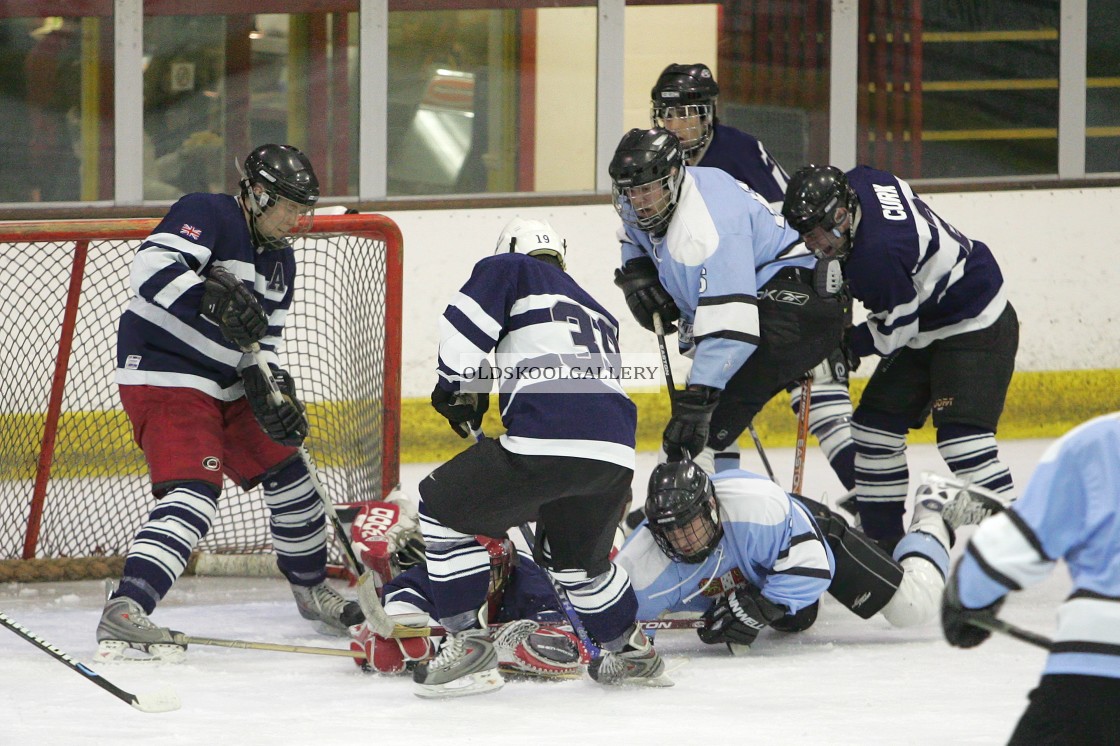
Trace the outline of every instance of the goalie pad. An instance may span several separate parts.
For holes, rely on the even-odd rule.
[[[865,619],[871,618],[892,600],[903,580],[904,572],[901,566],[874,541],[859,531],[851,528],[845,519],[825,505],[799,495],[794,496],[808,509],[818,524],[833,552],[836,566],[833,580],[827,591],[852,612]]]
[[[564,629],[555,627],[543,627],[533,620],[521,619],[504,624],[494,637],[494,646],[498,655],[499,668],[503,673],[548,678],[577,678],[581,675],[580,665],[584,657],[582,648],[574,634]]]
[[[417,663],[428,660],[434,656],[436,638],[425,637],[387,638],[375,634],[366,622],[350,627],[351,640],[350,645],[351,650],[364,656],[364,662],[356,657],[355,662],[364,671],[385,674],[398,674],[409,669]],[[429,616],[422,614],[391,615],[393,623],[406,626],[425,626],[431,623]]]
[[[349,506],[357,508],[350,529],[352,547],[364,566],[373,573],[375,586],[378,591],[404,569],[424,562],[423,541],[416,515],[401,493],[393,493],[387,501],[370,501]]]

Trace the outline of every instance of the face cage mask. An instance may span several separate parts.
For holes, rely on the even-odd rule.
[[[670,526],[659,525],[651,519],[648,525],[660,549],[673,560],[691,564],[700,563],[710,555],[722,537],[722,527],[718,515],[718,508],[710,502],[707,510],[702,510],[684,522],[677,522]],[[678,537],[686,539],[689,545],[698,548],[688,553],[683,552],[672,540]]]
[[[615,209],[626,225],[655,234],[663,233],[669,223],[677,204],[680,185],[684,175],[683,166],[675,173],[638,186],[626,187],[612,186]],[[634,206],[635,197],[647,215],[643,216]]]
[[[713,137],[714,104],[670,105],[652,105],[651,124],[655,127],[660,127],[672,131],[680,141],[684,160],[693,166],[692,159],[699,155]],[[672,127],[666,122],[690,118],[694,119],[686,126]]]
[[[271,191],[266,185],[256,182],[262,186],[261,194],[255,194],[252,189],[253,183],[246,177],[241,183],[243,200],[249,210],[249,224],[255,245],[265,250],[278,250],[286,248],[290,241],[309,232],[312,224],[315,206],[302,204]],[[297,214],[296,224],[282,236],[268,236],[261,228],[260,222],[269,218],[269,213],[276,217],[275,210],[289,210]]]

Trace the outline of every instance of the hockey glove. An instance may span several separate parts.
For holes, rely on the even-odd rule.
[[[676,326],[670,323],[680,318],[680,312],[672,298],[661,284],[654,261],[647,257],[640,257],[628,261],[623,268],[615,270],[614,283],[623,291],[626,302],[632,314],[641,326],[649,331],[654,331],[653,314],[659,314],[665,326],[664,330],[666,334],[676,332]]]
[[[726,643],[732,652],[746,652],[736,650],[734,646],[751,646],[760,630],[787,614],[786,608],[771,601],[763,596],[758,588],[749,584],[735,589],[715,601],[702,618],[705,625],[697,630],[699,638],[706,644]]]
[[[698,455],[707,444],[712,414],[718,403],[720,391],[710,387],[698,385],[672,394],[672,416],[663,433],[663,447],[670,461],[678,461]]]
[[[294,382],[288,372],[276,367],[271,368],[274,379],[281,393],[282,400],[278,405],[272,401],[270,386],[263,373],[257,365],[250,365],[243,370],[241,374],[249,404],[258,423],[266,434],[274,441],[286,446],[300,446],[309,432],[309,425],[303,405],[296,396]]]
[[[247,349],[264,338],[268,327],[267,317],[258,299],[236,276],[221,267],[214,266],[205,281],[200,313],[217,324],[224,337],[242,349]]]
[[[950,645],[962,648],[971,648],[979,645],[988,639],[991,631],[972,625],[971,620],[981,618],[991,619],[996,616],[1005,599],[1001,598],[989,606],[979,609],[970,609],[963,606],[960,599],[956,575],[954,572],[946,585],[942,599],[941,622],[945,638]]]
[[[365,566],[376,574],[375,587],[379,588],[400,573],[406,565],[410,567],[424,562],[424,546],[415,511],[405,500],[391,497],[389,501],[371,501],[363,504],[351,525],[351,535],[352,547]]]
[[[431,403],[434,409],[448,420],[453,431],[462,438],[467,438],[472,430],[480,430],[483,417],[489,406],[489,396],[476,393],[453,392],[448,391],[437,385],[431,394]]]

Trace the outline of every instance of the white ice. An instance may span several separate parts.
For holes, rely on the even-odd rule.
[[[494,694],[429,702],[413,696],[409,679],[362,674],[347,658],[192,646],[183,665],[122,664],[94,666],[109,681],[134,694],[172,689],[182,700],[181,710],[157,715],[137,712],[4,628],[0,633],[0,744],[307,744],[584,744],[900,744],[996,744],[1006,742],[1045,663],[1045,651],[999,635],[969,652],[947,646],[936,621],[905,631],[893,629],[879,616],[864,622],[826,596],[816,626],[797,636],[764,631],[748,656],[732,658],[720,647],[702,645],[692,631],[662,632],[656,643],[674,671],[675,686],[668,689],[607,689],[587,679],[552,683],[513,681]],[[345,640],[318,636],[299,615],[282,580],[186,577],[177,584],[153,616],[157,622],[196,636],[346,648]],[[103,602],[102,581],[0,585],[0,611],[81,661],[89,662],[95,649],[94,632]],[[1068,577],[1061,567],[1047,583],[1011,596],[1001,615],[1018,625],[1049,636],[1054,628],[1054,610],[1069,589]],[[1000,454],[1022,486],[1049,441],[1001,442]],[[806,495],[837,497],[842,490],[815,446],[808,455]],[[910,447],[912,486],[922,468],[947,472],[932,444]],[[792,451],[775,449],[769,454],[780,481],[788,488]],[[405,465],[404,487],[411,492],[432,466]],[[642,453],[634,481],[640,495],[655,457]],[[744,453],[744,467],[762,469],[755,455]]]

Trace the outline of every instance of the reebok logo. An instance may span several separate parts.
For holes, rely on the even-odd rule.
[[[759,294],[760,300],[768,300],[800,306],[804,306],[809,301],[809,294],[786,290],[764,290]]]

